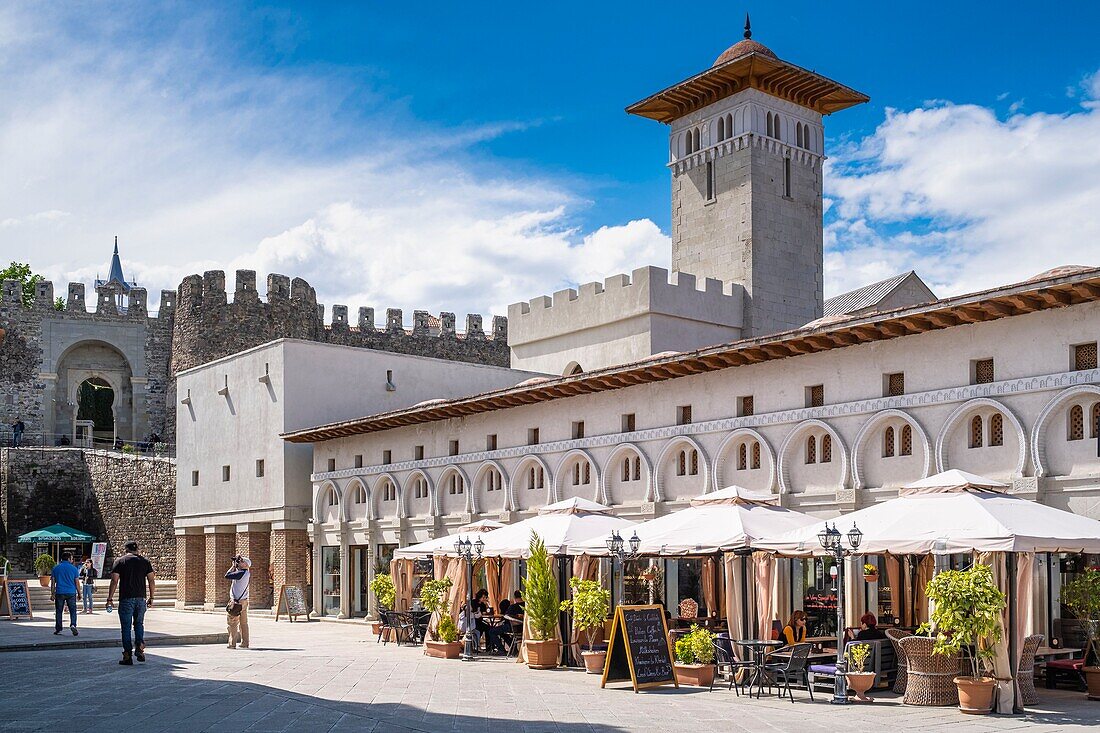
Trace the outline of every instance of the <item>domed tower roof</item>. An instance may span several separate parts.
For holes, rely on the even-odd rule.
[[[751,22],[747,13],[743,39],[728,48],[717,58],[712,66],[718,66],[729,61],[754,53],[774,59],[778,59],[777,55],[764,45],[752,39]]]

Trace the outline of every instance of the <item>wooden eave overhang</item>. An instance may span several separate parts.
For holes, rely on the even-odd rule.
[[[890,311],[816,322],[800,329],[760,338],[743,340],[660,358],[655,358],[567,377],[560,377],[481,394],[349,420],[282,434],[283,439],[296,443],[310,443],[448,419],[677,378],[729,368],[887,340],[931,331],[1100,300],[1100,267],[1072,274],[1027,282]]]
[[[628,113],[650,118],[666,124],[742,90],[753,88],[824,114],[828,114],[869,101],[869,97],[823,76],[785,61],[756,52],[752,52],[713,67],[627,107]]]

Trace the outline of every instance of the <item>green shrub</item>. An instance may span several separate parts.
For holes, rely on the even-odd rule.
[[[848,663],[848,671],[861,673],[865,671],[866,664],[871,654],[871,645],[866,643],[850,645],[845,652],[845,657]]]
[[[437,640],[446,643],[453,643],[458,640],[459,632],[456,624],[452,617],[448,614],[442,614],[436,632]]]
[[[590,652],[594,643],[595,632],[603,627],[610,609],[610,591],[604,588],[597,582],[574,577],[570,579],[573,598],[561,603],[561,611],[573,612],[573,624],[576,629],[585,633]]]
[[[1006,595],[997,588],[991,567],[977,564],[965,571],[942,571],[927,584],[926,595],[935,605],[929,621],[918,628],[918,633],[932,632],[935,639],[933,653],[944,655],[963,655],[969,663],[973,677],[992,676],[995,657],[994,645],[1002,638],[1001,615],[1007,605]]]
[[[558,625],[558,619],[560,608],[556,582],[551,568],[549,555],[544,543],[536,533],[532,532],[529,548],[529,555],[524,593],[526,601],[525,611],[534,639],[544,641],[553,638]]]
[[[50,575],[52,570],[56,564],[53,557],[48,554],[41,554],[34,560],[34,569],[39,576],[46,576]]]
[[[449,592],[452,586],[452,582],[448,577],[440,580],[429,580],[424,582],[421,587],[420,598],[423,608],[439,618],[438,625],[433,628],[433,624],[429,622],[428,631],[432,641],[447,641],[443,636],[445,626],[453,627],[455,639],[457,639],[458,630],[447,609],[447,603]]]
[[[709,630],[693,624],[690,631],[677,640],[675,646],[677,661],[683,664],[712,664],[715,656],[713,643],[714,635]]]
[[[395,608],[396,594],[395,586],[391,577],[388,573],[376,574],[370,585],[370,589],[374,594],[380,606],[391,610]]]

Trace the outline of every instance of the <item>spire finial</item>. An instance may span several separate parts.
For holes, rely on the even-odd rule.
[[[117,235],[115,235],[114,240],[114,254],[117,255],[118,253],[118,239]]]
[[[751,23],[748,11],[746,17],[744,31],[744,39],[750,39],[752,35],[751,27]]]

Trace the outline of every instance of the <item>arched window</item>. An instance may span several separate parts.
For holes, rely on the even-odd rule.
[[[502,474],[494,468],[489,468],[486,473],[485,482],[485,487],[488,492],[498,491],[502,489]]]
[[[747,443],[741,443],[738,448],[737,470],[746,470],[748,465],[747,458]]]
[[[640,457],[635,457],[633,464],[633,480],[636,481],[640,480]]]
[[[760,468],[761,449],[759,442],[754,441],[752,445],[751,460],[751,468],[755,470]]]
[[[899,454],[902,456],[910,456],[912,453],[912,429],[910,425],[907,424],[902,426],[901,435],[901,444]]]
[[[701,149],[700,140],[700,132],[698,128],[695,128],[692,133],[692,141],[693,151],[697,151]]]
[[[699,456],[698,451],[693,449],[690,455],[690,468],[689,475],[693,476],[698,475],[699,465]]]
[[[429,495],[427,482],[423,477],[419,477],[414,485],[414,497],[420,499],[428,498]]]
[[[803,128],[801,122],[797,122],[796,125],[796,143],[798,147],[803,147]]]
[[[591,465],[587,460],[583,464],[583,484],[588,486],[591,482]]]
[[[682,476],[686,475],[686,462],[687,458],[686,454],[686,450],[681,450],[678,455],[676,476]]]
[[[782,141],[782,127],[781,118],[778,114],[774,114],[774,137],[778,140]]]
[[[725,118],[720,117],[717,122],[717,138],[719,142],[725,139]]]
[[[1084,411],[1082,405],[1075,405],[1070,408],[1068,416],[1068,432],[1067,439],[1071,441],[1082,440],[1084,437]]]
[[[883,457],[887,458],[895,456],[895,434],[893,426],[889,426],[884,430],[883,445]]]
[[[827,463],[831,462],[832,454],[832,440],[830,434],[826,434],[821,437],[821,463]]]
[[[537,465],[532,465],[529,469],[528,473],[527,490],[541,489],[544,488],[544,471],[542,467]]]
[[[732,114],[727,114],[726,119],[726,135],[727,139],[732,138],[734,130],[733,125],[733,119]]]
[[[356,504],[365,504],[367,500],[366,491],[364,487],[360,485],[358,485],[353,496],[353,502]]]
[[[805,460],[806,464],[813,464],[817,462],[817,449],[816,438],[813,434],[807,437],[806,450],[806,456]]]
[[[338,506],[338,499],[335,491],[329,490],[326,495],[326,506]]]
[[[1003,416],[999,413],[994,413],[990,419],[990,436],[989,445],[994,447],[1003,445]]]
[[[396,487],[391,481],[385,480],[382,485],[381,496],[382,501],[387,502],[396,501]]]
[[[629,457],[624,457],[622,464],[622,481],[626,482],[632,480],[630,479],[631,473],[631,462]]]
[[[1090,417],[1089,432],[1090,438],[1095,439],[1098,437],[1098,430],[1100,430],[1100,402],[1097,402],[1092,405],[1090,412]]]
[[[774,129],[773,116],[771,112],[768,112],[766,116],[766,133],[768,137],[774,137]]]
[[[971,449],[983,447],[983,425],[981,416],[975,414],[970,423],[970,439],[969,443]]]
[[[464,486],[462,478],[457,472],[450,474],[448,485],[448,493],[452,495],[464,494]]]
[[[574,464],[573,469],[573,475],[572,484],[575,486],[579,485],[581,481],[581,465],[579,462]]]

